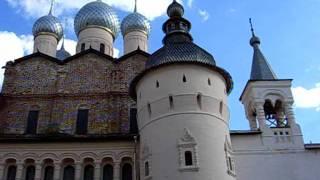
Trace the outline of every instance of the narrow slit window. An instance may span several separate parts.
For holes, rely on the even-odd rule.
[[[88,120],[89,110],[87,109],[82,109],[78,110],[77,122],[76,123],[76,134],[80,135],[84,135],[87,134],[88,124]]]
[[[232,161],[231,157],[228,157],[229,165],[230,170],[233,171],[233,168]]]
[[[159,88],[160,86],[160,85],[159,81],[156,81],[156,88]]]
[[[221,100],[219,108],[220,115],[221,114],[223,113],[223,102]]]
[[[169,99],[170,109],[173,109],[174,108],[173,97],[174,96],[169,96]]]
[[[186,77],[187,76],[183,75],[183,82],[186,83],[187,81]]]
[[[150,117],[152,113],[151,107],[151,104],[149,102],[148,105],[147,104],[148,107],[148,111]]]
[[[211,81],[209,77],[208,80],[208,85],[211,86]]]
[[[81,51],[84,51],[85,49],[85,43],[82,43],[81,46]]]
[[[192,152],[190,151],[186,151],[185,154],[185,166],[192,166],[193,165]]]
[[[100,51],[101,53],[105,53],[105,44],[101,43],[100,46]]]
[[[37,132],[37,128],[39,115],[39,111],[30,111],[28,115],[27,123],[26,134],[36,134]]]
[[[203,95],[199,94],[197,96],[197,103],[199,108],[202,109],[202,96]]]
[[[146,177],[150,175],[149,166],[149,162],[145,162],[145,175]]]

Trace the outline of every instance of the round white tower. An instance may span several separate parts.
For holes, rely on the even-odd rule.
[[[75,31],[78,37],[78,41],[76,51],[78,53],[87,49],[92,48],[108,55],[113,56],[113,45],[114,41],[118,34],[119,30],[119,21],[118,17],[113,9],[108,5],[100,0],[96,0],[98,1],[91,2],[82,7],[75,17],[74,24]]]
[[[124,54],[127,54],[138,49],[139,49],[146,52],[148,51],[148,38],[150,33],[151,27],[150,22],[146,17],[141,14],[137,12],[137,2],[136,0],[134,12],[130,14],[122,21],[121,26],[121,30],[124,40]]]
[[[49,14],[38,19],[33,26],[34,44],[34,52],[40,52],[48,55],[54,57],[56,57],[57,47],[58,43],[62,37],[63,35],[63,29],[62,25],[58,19],[54,16],[52,14],[53,3],[52,2]]]
[[[175,1],[167,8],[170,19],[165,22],[163,29],[166,35],[163,41],[164,47],[152,54],[146,65],[146,70],[136,77],[130,85],[130,95],[137,100],[138,123],[140,136],[140,160],[141,180],[150,177],[155,180],[161,180],[165,179],[172,180],[209,180],[213,179],[226,180],[235,180],[235,171],[229,131],[229,111],[227,97],[232,88],[232,79],[226,71],[216,66],[213,56],[195,44],[189,32],[191,27],[190,22],[183,18],[184,10],[180,4]]]

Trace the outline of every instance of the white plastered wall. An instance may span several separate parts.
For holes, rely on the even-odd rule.
[[[148,37],[146,33],[141,31],[134,31],[127,33],[124,37],[124,53],[127,54],[138,49],[139,48],[143,51],[148,52]]]
[[[160,68],[150,72],[141,79],[137,86],[138,110],[138,123],[140,132],[141,145],[146,141],[151,153],[152,179],[157,180],[191,180],[198,179],[205,180],[218,179],[231,180],[236,178],[227,173],[226,154],[224,147],[227,138],[229,140],[229,131],[228,127],[229,111],[227,104],[227,95],[225,91],[226,86],[225,81],[220,74],[206,67],[197,65],[186,65],[172,65]],[[196,143],[196,152],[198,159],[198,167],[192,169],[186,170],[182,168],[179,159],[179,153],[178,143],[185,135],[185,129],[189,130]],[[201,93],[201,109],[197,101],[197,95]],[[223,102],[223,108],[220,114],[219,102]],[[172,96],[173,103],[170,107],[169,96]],[[183,76],[186,76],[186,82],[183,82]],[[151,114],[149,111],[147,106],[151,106]],[[211,82],[211,87],[208,83],[209,78]],[[159,87],[156,86],[158,81]]]
[[[47,34],[41,34],[36,37],[35,36],[34,43],[34,53],[39,51],[40,52],[47,55],[54,57],[56,57],[57,46],[58,42],[56,36],[50,33],[45,33]]]
[[[279,180],[319,180],[320,178],[319,164],[320,160],[320,150],[296,149],[290,147],[279,149],[274,149],[267,146],[263,144],[261,133],[256,135],[231,135],[232,143],[234,151],[236,164],[236,168],[237,180],[268,180],[272,179]]]
[[[105,46],[105,54],[110,55],[108,56],[113,56],[113,46],[114,38],[110,32],[106,29],[99,27],[94,27],[89,27],[85,29],[82,30],[79,34],[78,39],[79,39],[77,44],[76,51],[77,53],[81,52],[82,43],[83,44],[85,44],[85,50],[89,49],[90,47],[95,50],[100,51],[100,44],[104,44]]]

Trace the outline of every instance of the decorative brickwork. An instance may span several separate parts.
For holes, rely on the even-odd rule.
[[[131,79],[144,69],[144,65],[147,58],[144,54],[134,53],[121,59],[113,60],[94,52],[90,52],[74,58],[64,63],[58,63],[42,56],[37,56],[7,64],[6,69],[2,93],[4,97],[0,100],[7,103],[0,111],[1,126],[4,130],[3,133],[18,134],[23,134],[25,131],[28,112],[35,106],[39,108],[38,133],[42,134],[49,133],[60,133],[73,134],[75,130],[75,125],[77,117],[77,113],[80,106],[86,106],[89,110],[88,134],[95,134],[122,133],[128,133],[130,128],[129,119],[129,108],[134,102],[128,95],[128,86]]]

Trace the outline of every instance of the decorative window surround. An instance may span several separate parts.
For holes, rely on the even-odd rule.
[[[142,159],[143,165],[142,163],[143,175],[147,174],[146,173],[145,164],[148,162],[149,173],[148,176],[144,176],[143,180],[151,180],[152,178],[152,167],[151,169],[152,164],[151,160],[152,154],[150,149],[148,145],[146,144],[148,143],[145,143],[142,150]],[[144,142],[146,142],[145,140]]]
[[[235,168],[235,164],[233,156],[233,152],[232,147],[230,141],[229,141],[227,136],[226,135],[225,145],[224,147],[226,155],[227,172],[230,175],[235,177],[236,175]]]
[[[199,162],[197,144],[195,139],[187,128],[185,128],[184,131],[184,135],[183,137],[179,139],[178,145],[179,155],[179,166],[180,164],[179,170],[182,171],[198,171],[199,169]],[[190,165],[186,166],[185,158],[185,152],[186,152],[189,151],[192,153],[192,165]]]

